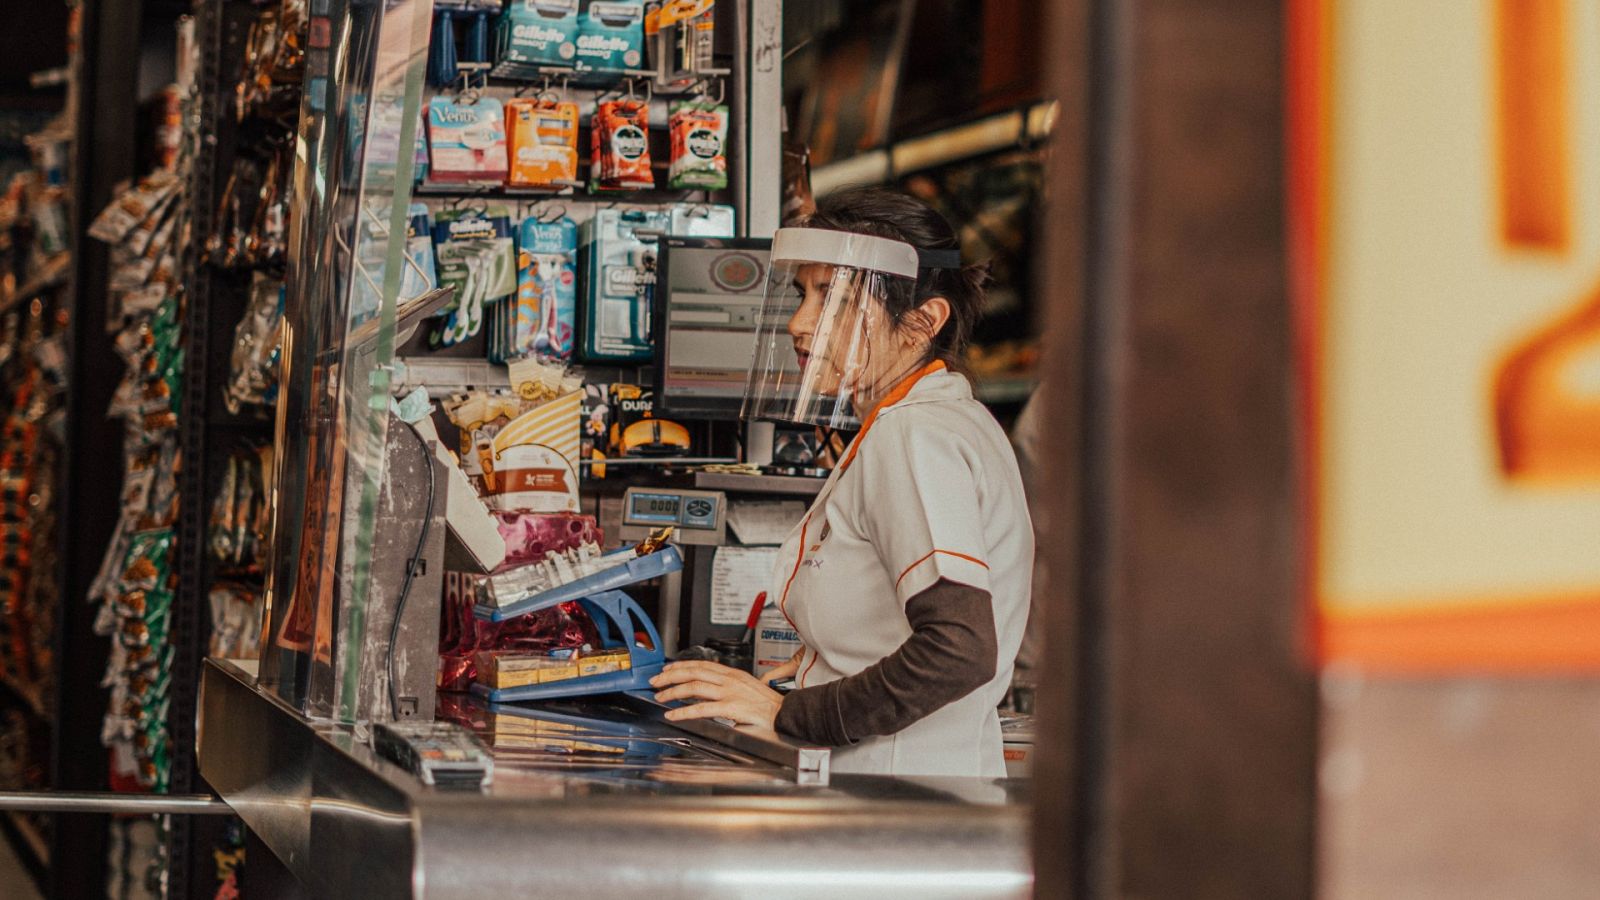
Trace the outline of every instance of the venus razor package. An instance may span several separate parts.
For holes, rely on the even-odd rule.
[[[538,77],[539,69],[552,67],[571,68],[575,64],[578,33],[578,0],[512,0],[499,20],[497,39],[498,50],[495,74],[504,77]]]
[[[483,325],[485,309],[489,304],[509,298],[516,291],[515,250],[509,210],[503,206],[490,206],[480,210],[457,209],[440,211],[436,216],[433,231],[439,285],[456,287],[455,304],[440,321],[430,337],[430,344],[449,346],[476,335]]]
[[[429,146],[431,162],[430,179],[436,182],[503,182],[507,174],[508,157],[504,115],[501,101],[491,97],[482,97],[469,102],[436,95],[429,104]]]
[[[668,227],[668,215],[656,210],[600,209],[581,231],[580,263],[584,274],[584,301],[580,306],[581,354],[591,362],[636,362],[648,359],[651,353],[649,312],[643,288],[653,278],[656,253],[655,238]]]
[[[617,2],[605,0],[582,0],[578,17],[578,33],[576,47],[576,66],[579,70],[606,73],[641,69],[643,61],[643,2]]]
[[[534,354],[565,360],[572,356],[575,328],[576,304],[576,262],[578,246],[578,227],[569,219],[562,217],[549,222],[533,218],[525,219],[520,232],[518,286],[513,350],[516,355]]]

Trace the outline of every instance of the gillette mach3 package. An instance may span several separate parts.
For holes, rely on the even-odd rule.
[[[580,71],[617,72],[640,69],[643,63],[643,2],[606,2],[602,0],[582,0],[578,17],[578,33],[576,47],[576,66]]]
[[[575,63],[579,29],[578,0],[512,0],[499,20],[497,38],[498,49],[495,74],[504,77],[536,77],[540,68],[572,68]]]
[[[625,210],[611,208],[598,210],[580,231],[580,267],[584,276],[583,300],[580,304],[580,353],[589,362],[639,362],[651,357],[651,324],[648,286],[654,281],[657,236],[668,228],[668,215],[658,210]]]

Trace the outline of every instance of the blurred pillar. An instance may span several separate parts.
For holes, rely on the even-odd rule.
[[[1044,533],[1050,596],[1036,783],[1036,862],[1039,897],[1306,897],[1313,893],[1317,697],[1312,667],[1303,654],[1284,201],[1284,11],[1276,0],[1052,0],[1048,53],[1054,90],[1063,107],[1051,163],[1045,305],[1047,431],[1053,450]]]

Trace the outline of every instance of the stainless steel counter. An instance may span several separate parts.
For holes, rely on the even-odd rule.
[[[203,676],[199,744],[200,772],[293,874],[320,896],[471,898],[562,896],[614,897],[633,889],[653,898],[712,898],[753,896],[975,898],[1028,896],[1031,886],[1025,782],[970,779],[904,779],[834,774],[826,786],[799,783],[795,772],[719,741],[675,729],[636,705],[591,702],[491,708],[456,694],[441,698],[441,715],[472,727],[495,752],[495,784],[482,794],[431,789],[376,755],[351,728],[312,722],[254,686],[254,672],[235,663],[208,660]]]

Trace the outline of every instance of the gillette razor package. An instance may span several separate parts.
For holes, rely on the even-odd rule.
[[[647,287],[653,281],[656,256],[655,235],[667,230],[668,215],[656,210],[601,209],[580,230],[580,267],[584,274],[584,297],[580,307],[581,355],[590,362],[636,362],[648,359],[651,352],[651,326]]]
[[[514,238],[509,209],[503,206],[491,206],[478,210],[463,209],[443,210],[437,213],[433,230],[439,285],[456,287],[455,302],[430,335],[430,344],[448,346],[476,335],[482,327],[486,308],[489,304],[509,298],[516,290]]]
[[[582,71],[605,72],[620,72],[640,69],[643,62],[643,2],[608,2],[604,0],[582,0],[578,17],[578,34],[576,44],[576,68]]]
[[[530,217],[522,223],[520,234],[518,287],[512,348],[514,355],[533,354],[565,360],[571,358],[576,324],[576,262],[578,247],[578,228],[569,218],[561,217],[550,222]]]
[[[553,67],[572,68],[575,63],[579,30],[578,0],[512,0],[498,21],[496,75],[503,77],[538,77],[538,69]]]
[[[502,101],[491,97],[483,97],[471,102],[436,95],[430,102],[428,125],[430,160],[430,179],[436,182],[503,182],[507,174],[508,158],[505,122]]]

